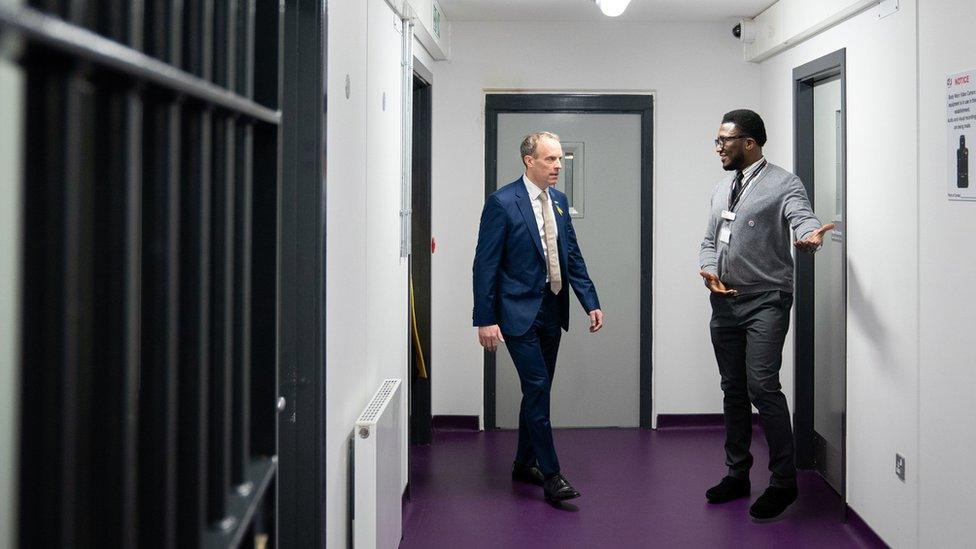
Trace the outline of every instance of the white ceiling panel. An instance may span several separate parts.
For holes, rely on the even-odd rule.
[[[604,16],[593,0],[437,0],[448,20],[457,21],[544,21],[548,22],[573,21],[612,21],[635,22],[670,21],[721,21],[741,17],[754,17],[773,4],[776,0],[632,0],[625,12],[620,17],[610,18]]]

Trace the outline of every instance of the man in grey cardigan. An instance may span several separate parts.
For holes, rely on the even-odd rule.
[[[783,345],[788,330],[792,303],[794,265],[789,242],[802,251],[815,252],[821,245],[824,234],[835,226],[822,224],[814,214],[800,178],[764,159],[762,149],[767,137],[761,116],[750,110],[735,110],[724,115],[715,144],[724,169],[732,173],[716,185],[712,195],[706,232],[700,248],[700,274],[711,293],[712,316],[710,323],[711,338],[721,377],[726,435],[725,449],[728,475],[705,493],[710,503],[722,503],[750,495],[749,473],[753,460],[751,453],[751,403],[758,409],[769,447],[771,484],[749,509],[753,520],[770,520],[780,515],[797,497],[792,428],[787,403],[779,381]]]

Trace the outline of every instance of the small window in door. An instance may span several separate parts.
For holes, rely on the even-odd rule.
[[[563,167],[557,183],[557,188],[566,194],[571,218],[584,218],[584,194],[585,188],[584,173],[584,142],[562,142],[563,154]]]

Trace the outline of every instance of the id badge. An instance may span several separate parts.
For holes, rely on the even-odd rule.
[[[736,217],[735,213],[727,210],[723,210],[721,215],[722,219],[729,221],[734,221]]]
[[[718,237],[720,242],[727,244],[729,244],[731,235],[731,231],[730,227],[725,223],[720,229]]]

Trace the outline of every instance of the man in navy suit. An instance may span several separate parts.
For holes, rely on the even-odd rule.
[[[477,247],[473,267],[473,325],[478,327],[479,342],[489,352],[495,351],[499,342],[505,342],[518,372],[523,396],[519,415],[519,440],[512,473],[513,479],[543,486],[545,498],[550,501],[562,501],[579,497],[580,493],[563,477],[555,451],[550,420],[550,391],[562,329],[568,331],[569,303],[567,284],[571,286],[590,318],[590,332],[602,329],[603,317],[595,287],[589,277],[574,231],[565,194],[555,189],[563,155],[558,136],[549,132],[537,132],[526,136],[520,147],[526,174],[488,196],[482,213]]]

